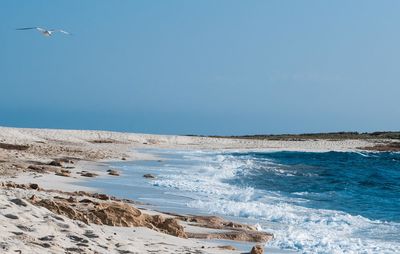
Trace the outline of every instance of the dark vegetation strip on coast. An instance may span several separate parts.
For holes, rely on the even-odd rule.
[[[378,139],[380,140],[385,139],[389,139],[400,140],[400,131],[398,132],[367,132],[363,133],[355,132],[340,132],[318,133],[292,134],[280,134],[242,135],[221,136],[217,135],[207,136],[202,137],[224,138],[247,139],[272,140],[298,141],[319,139],[334,140],[360,139],[366,139],[371,140]],[[202,136],[200,135],[187,135],[190,136]]]

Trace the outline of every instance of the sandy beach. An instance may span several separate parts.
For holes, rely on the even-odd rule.
[[[164,214],[154,211],[136,208],[135,200],[125,200],[100,193],[95,189],[76,185],[81,181],[87,181],[98,176],[120,177],[117,172],[112,171],[105,162],[116,161],[157,160],[158,158],[137,152],[141,148],[157,148],[201,150],[261,150],[312,151],[316,152],[331,151],[354,151],[384,143],[389,140],[300,140],[296,141],[239,139],[139,134],[98,131],[56,130],[44,129],[23,129],[0,127],[0,214],[2,218],[0,242],[1,253],[243,253],[232,246],[224,246],[208,242],[203,239],[226,239],[238,241],[247,241],[254,245],[258,244],[262,246],[274,237],[271,233],[258,231],[254,226],[227,221],[216,217],[190,216],[183,214]]]

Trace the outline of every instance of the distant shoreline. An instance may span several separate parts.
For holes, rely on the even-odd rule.
[[[277,140],[292,140],[297,141],[315,139],[330,139],[334,140],[357,139],[366,139],[370,140],[383,139],[389,139],[400,140],[400,131],[381,131],[377,132],[337,132],[315,133],[289,134],[260,134],[238,135],[201,135],[189,134],[185,136],[202,137],[227,138],[244,139],[254,139]]]
[[[199,137],[221,138],[232,139],[262,140],[287,141],[297,141],[328,140],[332,141],[349,140],[359,140],[378,141],[382,142],[373,146],[360,147],[361,150],[374,151],[400,151],[400,131],[381,131],[379,132],[338,132],[316,133],[292,134],[272,134],[240,135],[232,135],[226,136],[214,135],[210,136],[194,135],[188,135],[186,136]]]

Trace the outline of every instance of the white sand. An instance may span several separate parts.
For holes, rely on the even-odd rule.
[[[26,201],[21,206],[10,201],[19,198],[23,200],[34,193],[37,197],[39,193],[28,190],[12,189],[14,190],[0,190],[0,216],[1,220],[0,231],[0,253],[33,253],[66,253],[70,247],[76,250],[70,249],[70,253],[183,253],[228,253],[219,249],[216,244],[209,244],[193,239],[184,239],[157,232],[146,228],[134,228],[101,226],[92,224],[88,225],[78,221],[74,221],[62,216],[56,215],[45,208],[35,206]],[[91,231],[97,237],[84,236]],[[83,244],[85,248],[80,247],[79,244]],[[40,194],[45,197],[47,194]],[[81,248],[86,251],[79,250]]]
[[[151,147],[181,149],[237,149],[284,150],[307,151],[348,151],[355,150],[360,147],[372,146],[375,141],[359,140],[316,140],[294,141],[270,140],[235,139],[221,138],[197,137],[185,136],[163,135],[139,134],[102,131],[74,130],[29,129],[23,129],[0,127],[0,141],[18,144],[52,141],[57,141],[66,144],[72,144],[77,145],[82,144],[94,148],[99,146],[99,144],[88,143],[88,141],[99,140],[109,140],[115,142],[112,144],[107,144],[108,152],[115,148],[125,147],[125,151],[129,148],[139,148]],[[139,154],[135,158],[141,158]],[[134,160],[136,155],[132,155]]]

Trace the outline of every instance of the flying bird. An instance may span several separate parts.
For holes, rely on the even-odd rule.
[[[30,30],[34,29],[38,31],[43,35],[48,37],[53,35],[53,33],[58,32],[68,35],[72,35],[68,32],[63,30],[57,29],[46,29],[38,27],[29,27],[25,28],[18,28],[15,30]]]

